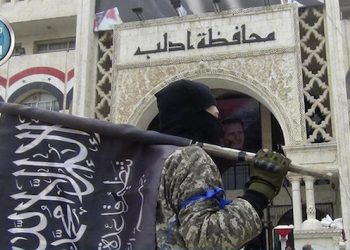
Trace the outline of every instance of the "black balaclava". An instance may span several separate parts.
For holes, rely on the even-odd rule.
[[[156,95],[159,112],[160,130],[164,133],[184,137],[198,142],[209,143],[219,145],[221,142],[223,135],[223,129],[218,119],[206,111],[206,109],[213,105],[216,105],[216,101],[209,88],[205,85],[201,83],[183,79],[176,81],[159,91]]]

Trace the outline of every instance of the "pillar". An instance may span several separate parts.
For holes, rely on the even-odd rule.
[[[307,220],[303,222],[302,227],[302,229],[307,230],[314,230],[321,229],[322,227],[321,222],[317,220],[316,219],[316,210],[315,206],[314,189],[314,184],[315,178],[310,176],[304,176],[305,187],[306,199],[306,208]]]
[[[350,179],[350,170],[349,166],[350,158],[350,142],[349,113],[344,111],[347,110],[347,101],[345,79],[346,72],[344,63],[345,61],[344,57],[346,54],[344,50],[343,38],[340,15],[339,1],[329,0],[325,0],[326,15],[325,16],[325,34],[327,38],[327,66],[329,71],[328,78],[331,89],[330,95],[332,114],[332,123],[334,135],[333,135],[337,144],[337,163],[339,167],[339,174],[340,192],[342,211],[342,215],[345,234],[348,239],[350,238],[350,197],[349,193]],[[350,242],[349,239],[346,243],[346,249],[350,249]]]
[[[89,0],[79,0],[77,3],[77,23],[76,44],[75,67],[75,81],[73,93],[73,102],[72,111],[74,115],[86,117],[94,117],[95,103],[95,94],[96,72],[97,50],[97,34],[93,33],[93,28],[95,12],[95,1]]]
[[[294,228],[295,230],[299,230],[301,229],[302,221],[302,212],[301,195],[300,186],[301,180],[301,176],[297,175],[290,175],[287,177],[290,182],[291,182],[292,186],[292,190],[293,208],[293,214]]]
[[[306,198],[306,208],[307,220],[314,219],[316,219],[316,212],[314,194],[314,183],[315,179],[314,178],[310,176],[305,176],[307,177],[304,177],[305,186]]]

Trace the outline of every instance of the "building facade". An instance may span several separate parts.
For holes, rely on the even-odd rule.
[[[0,68],[0,99],[10,102],[23,103],[34,106],[42,106],[54,110],[68,110],[72,102],[74,79],[75,45],[77,9],[77,3],[74,1],[33,1],[2,1],[0,5],[0,16],[7,19],[14,31],[15,35],[15,44],[14,55],[4,64]]]
[[[265,212],[264,246],[268,249],[280,249],[273,238],[273,228],[279,224],[294,224],[294,247],[299,250],[305,242],[314,242],[314,249],[330,249],[320,238],[334,238],[333,247],[339,245],[341,234],[339,230],[325,229],[316,221],[328,214],[333,218],[343,217],[345,237],[350,238],[350,213],[347,209],[350,205],[349,128],[348,105],[350,82],[350,20],[348,14],[349,5],[342,1],[325,0],[325,5],[304,7],[293,4],[283,4],[151,20],[127,23],[116,26],[113,31],[93,33],[95,1],[71,1],[64,4],[60,1],[37,0],[4,1],[0,5],[0,15],[10,21],[16,36],[16,55],[0,67],[0,100],[47,108],[118,123],[128,123],[144,129],[157,129],[157,109],[154,94],[168,84],[182,78],[201,81],[209,86],[222,104],[223,114],[227,108],[245,107],[241,113],[248,112],[247,123],[257,124],[259,138],[249,138],[255,143],[262,147],[278,150],[282,148],[295,164],[322,173],[333,173],[333,178],[317,178],[290,172],[286,186]],[[242,193],[242,187],[236,186],[228,191],[228,196]],[[242,173],[234,173],[226,177],[238,179],[247,175],[247,171]]]

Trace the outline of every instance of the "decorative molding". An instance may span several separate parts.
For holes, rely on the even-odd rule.
[[[294,182],[299,184],[299,191],[300,189],[300,185],[302,178],[302,176],[301,175],[290,172],[289,171],[286,177],[291,184],[293,185]]]
[[[337,148],[337,143],[329,142],[331,143],[321,143],[313,144],[307,143],[303,145],[287,145],[283,147],[284,151],[289,158],[292,159],[293,163],[304,167],[308,169],[317,171],[321,173],[332,173],[335,177],[338,173]]]
[[[115,69],[114,84],[112,91],[113,106],[112,106],[114,122],[130,123],[136,125],[142,116],[142,112],[155,102],[154,94],[168,84],[176,80],[184,78],[201,80],[207,78],[213,78],[218,79],[218,83],[225,80],[228,89],[240,91],[253,97],[261,102],[271,110],[279,121],[284,132],[288,144],[300,144],[303,139],[303,134],[300,128],[300,124],[303,119],[300,115],[300,111],[299,94],[297,86],[303,87],[297,76],[297,69],[293,66],[297,64],[296,53],[279,53],[259,56],[220,60],[205,60],[198,62],[184,63],[178,64],[139,68],[131,68],[122,70],[117,67]],[[220,88],[219,83],[214,87]],[[135,100],[141,100],[136,103]]]
[[[307,239],[314,238],[318,239],[323,238],[332,238],[336,237],[338,240],[341,238],[341,234],[342,230],[341,229],[337,229],[324,228],[317,230],[294,230],[294,238],[297,239]],[[340,241],[336,242],[339,243],[339,242]]]

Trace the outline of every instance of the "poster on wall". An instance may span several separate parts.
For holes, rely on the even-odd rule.
[[[231,123],[240,123],[242,128],[240,129],[243,133],[240,140],[242,141],[240,147],[238,141],[236,147],[229,139],[226,146],[250,152],[257,152],[262,147],[261,134],[260,107],[259,102],[252,98],[248,97],[232,97],[230,98],[220,99],[216,101],[220,112],[220,119],[223,123],[224,129],[229,126],[231,126],[231,132],[235,134],[234,128],[238,129],[240,126],[236,126]]]

